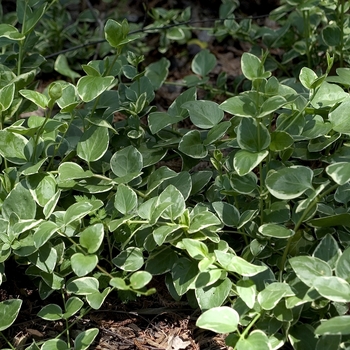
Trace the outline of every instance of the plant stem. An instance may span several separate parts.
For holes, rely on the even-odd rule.
[[[4,335],[3,332],[0,331],[1,336],[2,336],[8,345],[8,347],[9,345],[11,349],[16,350],[15,347],[12,346],[12,345]]]
[[[70,343],[70,339],[69,326],[68,320],[66,317],[65,321],[66,331],[67,343],[70,348],[71,341]],[[65,312],[67,311],[66,308],[66,306],[64,294],[64,290],[62,288],[61,290],[61,294],[63,302]]]
[[[337,189],[339,185],[335,184],[323,193],[318,196],[317,195],[304,211],[299,220],[296,224],[294,228],[294,232],[297,232],[306,217],[318,202],[327,195]],[[294,235],[292,235],[288,240],[287,244],[283,253],[282,260],[280,268],[280,274],[279,279],[281,283],[282,281],[283,273],[288,254],[293,240]]]
[[[343,57],[344,39],[344,19],[345,1],[343,0],[339,0],[338,2],[338,6],[337,6],[340,10],[339,26],[340,28],[341,33],[340,38],[340,45],[339,49],[340,53],[339,62],[340,67],[343,67],[344,55]]]
[[[258,320],[261,316],[261,315],[259,312],[254,318],[244,330],[240,335],[240,339],[244,339],[250,330]],[[235,346],[234,350],[237,348]]]
[[[309,68],[311,68],[312,64],[311,66],[310,46],[309,48],[310,42],[309,40],[310,36],[310,14],[308,10],[304,10],[306,11],[303,11],[304,32],[304,37],[306,44],[306,49],[307,63]]]

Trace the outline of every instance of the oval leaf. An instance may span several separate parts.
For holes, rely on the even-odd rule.
[[[223,307],[216,307],[206,311],[197,319],[196,326],[201,328],[210,330],[217,333],[227,333],[234,332],[237,328],[239,320],[239,314],[233,309],[224,305]]]

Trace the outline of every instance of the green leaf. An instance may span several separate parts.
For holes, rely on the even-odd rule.
[[[224,303],[230,292],[232,287],[232,281],[228,278],[222,279],[224,280],[219,280],[213,284],[209,286],[201,288],[196,288],[195,291],[196,298],[200,307],[202,311],[208,310],[212,308],[221,306]]]
[[[96,266],[98,262],[98,258],[97,255],[85,255],[81,253],[76,253],[71,256],[71,265],[74,272],[78,277],[81,277],[86,275],[95,269]]]
[[[239,314],[235,310],[231,308],[226,306],[216,307],[206,311],[201,315],[199,317],[196,322],[196,326],[205,329],[218,333],[228,333],[236,331],[238,326],[239,318]]]
[[[334,163],[326,167],[326,171],[329,176],[333,179],[333,181],[340,185],[343,185],[350,181],[350,163],[346,162],[337,162],[339,163]]]
[[[243,75],[248,79],[251,80],[266,78],[267,78],[272,74],[269,72],[265,72],[264,68],[260,59],[254,55],[246,52],[242,54],[241,61],[241,67]]]
[[[77,155],[82,159],[88,161],[86,162],[91,162],[99,160],[106,152],[109,144],[109,136],[108,129],[104,127],[100,127],[93,125],[91,125],[88,130],[84,132],[80,140],[77,145]]]
[[[216,65],[216,60],[215,56],[206,49],[205,49],[203,50],[202,50],[197,54],[196,55],[192,61],[191,68],[194,73],[204,77],[209,74],[210,71],[213,70]]]
[[[67,291],[68,293],[72,293],[78,295],[87,295],[92,294],[98,292],[99,284],[98,280],[96,278],[92,277],[83,277],[75,279],[67,284]]]
[[[171,273],[173,281],[173,284],[178,295],[183,295],[189,290],[194,288],[195,281],[197,276],[199,272],[198,268],[197,263],[186,258],[179,258],[175,263],[172,268]]]
[[[104,289],[102,293],[99,292],[99,291],[86,295],[86,300],[90,306],[92,308],[96,310],[100,309],[105,300],[109,294],[112,288],[108,287]]]
[[[140,248],[134,247],[128,247],[128,248],[124,250],[114,258],[112,260],[113,264],[125,271],[135,271],[139,269],[143,266],[144,262],[142,251]]]
[[[337,24],[333,22],[332,24],[326,26],[322,31],[322,37],[325,42],[328,46],[332,46],[335,47],[341,44],[341,38],[343,34],[341,29],[337,26]]]
[[[319,277],[332,276],[332,269],[327,263],[322,260],[315,257],[303,256],[298,256],[289,259],[289,262],[292,268],[300,280],[306,284],[307,286],[312,287],[315,280]]]
[[[272,310],[278,304],[281,299],[285,297],[294,296],[295,294],[292,290],[290,286],[285,283],[275,282],[270,284],[263,290],[258,294],[258,301],[261,306],[264,310]]]
[[[79,179],[88,178],[93,176],[93,174],[90,170],[84,171],[81,166],[75,163],[69,162],[64,162],[66,163],[61,163],[58,169],[59,177],[60,181],[62,182],[71,180],[75,179]]]
[[[337,261],[342,254],[337,242],[331,234],[326,234],[315,249],[313,255],[314,256],[326,262],[333,268],[335,267]]]
[[[208,151],[205,145],[204,147],[203,141],[201,137],[201,133],[197,130],[193,130],[188,132],[184,135],[180,141],[179,146],[179,150],[190,157],[198,159],[199,158],[203,158],[207,156],[208,152]]]
[[[43,319],[46,320],[53,321],[62,319],[62,310],[60,306],[56,304],[49,304],[45,306],[36,314]]]
[[[337,316],[325,321],[324,321],[316,328],[315,333],[319,335],[324,335],[331,334],[338,335],[336,334],[346,335],[350,334],[350,316],[346,315],[344,316]]]
[[[244,95],[240,95],[238,96],[232,97],[223,102],[219,107],[221,109],[230,114],[241,117],[255,117],[257,114],[257,108],[254,102],[250,97],[251,96]]]
[[[212,226],[221,226],[221,222],[218,217],[214,214],[208,211],[204,211],[206,212],[201,212],[197,214],[191,219],[190,226],[188,230],[188,233],[193,233],[205,229],[203,228],[208,228]]]
[[[37,174],[34,174],[27,177],[26,182],[28,187],[37,203],[43,208],[52,198],[55,194],[57,190],[57,186],[55,177],[49,173],[41,173]]]
[[[270,134],[266,127],[255,119],[251,118],[243,118],[240,123],[237,129],[237,142],[241,149],[252,152],[259,152],[264,150],[269,147],[271,139]]]
[[[76,338],[75,337],[74,346],[74,350],[85,350],[89,349],[97,335],[98,335],[99,331],[97,328],[90,328],[90,329],[80,332]]]
[[[294,142],[293,138],[286,132],[284,131],[279,131],[277,130],[271,133],[271,141],[269,146],[270,150],[276,152],[285,150],[292,146]]]
[[[312,89],[312,86],[314,82],[318,77],[314,71],[307,67],[303,67],[300,72],[299,77],[300,81],[304,87],[308,89]]]
[[[225,226],[232,227],[237,227],[239,223],[240,215],[240,214],[237,208],[231,204],[224,202],[213,202],[212,205],[215,211]]]
[[[192,258],[197,260],[201,260],[209,255],[209,251],[207,246],[204,243],[197,240],[192,239],[188,238],[186,238],[181,241],[188,253]]]
[[[39,248],[35,253],[28,256],[28,259],[37,267],[43,271],[48,273],[52,273],[56,265],[57,261],[57,251],[50,245],[52,244],[47,243]]]
[[[287,168],[283,168],[276,171],[270,171],[266,178],[266,185],[270,193],[278,199],[287,200],[299,197],[301,195],[308,189],[313,189],[312,182],[313,175],[313,171],[309,168],[304,166],[292,166]]]
[[[9,219],[12,213],[15,213],[19,218],[24,220],[27,219],[34,219],[36,214],[36,204],[34,200],[32,195],[22,181],[16,185],[8,195],[3,202],[2,207],[2,214],[5,219]]]
[[[41,347],[40,350],[65,350],[69,349],[67,343],[62,340],[58,339],[51,339],[49,340],[44,342]]]
[[[340,347],[341,339],[341,335],[336,335],[326,334],[320,337],[319,337],[316,348],[316,350],[338,350]]]
[[[82,75],[74,71],[70,68],[66,57],[64,54],[61,54],[57,56],[57,57],[54,64],[54,69],[59,73],[70,78],[73,82]]]
[[[140,174],[141,170],[142,170],[143,166],[142,154],[133,146],[128,146],[116,152],[111,158],[110,163],[111,169],[116,176],[121,177],[126,176],[131,173],[135,173]]]
[[[27,146],[28,140],[24,136],[10,132],[6,130],[0,130],[0,155],[9,161],[16,164],[25,164],[27,161],[25,154],[25,150]]]
[[[265,159],[268,154],[268,151],[256,152],[252,152],[245,150],[240,150],[234,155],[233,165],[239,176],[243,176],[247,174],[253,170],[256,167]]]
[[[184,119],[184,117],[180,116],[171,116],[167,113],[163,112],[153,112],[148,115],[148,123],[152,134],[155,134],[159,132],[159,131],[172,124],[176,124]]]
[[[19,313],[22,304],[22,300],[20,299],[10,299],[0,302],[0,330],[1,332],[10,327],[16,319]]]
[[[93,205],[89,202],[82,201],[84,202],[80,202],[72,204],[66,211],[64,215],[63,221],[64,225],[68,225],[72,222],[78,220],[82,218],[86,215],[90,213],[93,208]]]
[[[162,212],[161,217],[172,220],[172,221],[176,219],[180,216],[182,215],[186,208],[186,206],[184,198],[180,191],[174,186],[170,185],[166,187],[166,188],[159,196],[158,200],[158,204],[169,202],[172,204],[169,206]]]
[[[112,19],[108,19],[104,27],[105,37],[108,42],[112,47],[116,48],[125,44],[125,39],[126,39],[129,32],[129,26],[127,21],[126,20],[121,23],[121,24],[118,22]]]
[[[145,76],[149,79],[153,86],[154,90],[158,90],[163,84],[168,75],[169,71],[170,61],[164,57],[162,57],[159,61],[149,64],[145,69]]]
[[[350,213],[346,213],[344,214],[331,215],[327,217],[317,218],[310,221],[310,224],[314,226],[323,227],[339,226],[340,225],[348,227],[350,227]]]
[[[239,280],[236,285],[236,287],[238,295],[244,302],[249,308],[253,309],[256,299],[257,293],[257,289],[255,284],[252,280],[248,279],[244,280]]]
[[[350,283],[350,277],[349,273],[350,269],[350,247],[348,247],[341,255],[336,264],[336,268],[335,271],[337,276],[344,279],[349,283]]]
[[[104,235],[104,229],[103,224],[100,223],[96,223],[98,224],[91,225],[81,232],[80,235],[79,241],[82,247],[83,247],[88,250],[86,251],[91,254],[96,252],[100,247],[103,241]]]
[[[319,294],[326,298],[336,302],[342,302],[346,303],[350,301],[350,284],[345,280],[339,277],[333,276],[322,276],[316,277],[313,281],[312,286],[317,290]]]
[[[135,209],[137,205],[137,196],[135,192],[129,187],[125,185],[121,184],[120,184],[117,189],[115,196],[114,206],[119,212],[125,215],[125,214],[129,213]]]
[[[271,348],[269,344],[269,339],[267,336],[263,331],[259,330],[254,330],[249,334],[247,338],[241,337],[238,341],[235,347],[238,350],[270,350]]]
[[[268,224],[264,224],[258,229],[261,234],[267,237],[271,237],[278,238],[282,239],[292,237],[290,236],[294,235],[294,231],[290,229],[288,229],[282,226],[270,223]]]
[[[229,253],[226,253],[215,249],[215,255],[218,261],[225,270],[237,273],[243,276],[247,276],[248,277],[253,276],[261,272],[265,271],[268,267],[255,265],[250,263],[242,258]]]
[[[63,319],[68,319],[74,315],[83,307],[84,303],[80,298],[73,296],[66,301],[65,306],[65,313],[62,315]]]
[[[77,91],[80,98],[85,102],[89,102],[93,100],[103,93],[106,90],[110,87],[114,80],[114,76],[108,76],[104,77],[100,76],[84,76],[78,80],[77,87]]]
[[[1,24],[0,25],[0,37],[3,37],[12,40],[17,41],[24,40],[26,36],[21,33],[19,33],[18,29],[13,26],[8,24],[3,23]]]
[[[140,289],[144,287],[152,280],[152,276],[149,272],[145,271],[138,271],[134,273],[133,273],[130,278],[130,286],[135,290]]]
[[[265,116],[269,115],[276,111],[278,109],[287,104],[288,102],[284,97],[280,96],[274,96],[270,97],[261,105],[260,110],[258,117],[261,118]]]
[[[171,247],[162,247],[162,249],[160,250],[153,251],[149,256],[146,263],[145,270],[154,275],[158,275],[163,274],[170,271],[172,267],[179,257]]]
[[[0,110],[1,112],[5,111],[9,109],[13,101],[14,97],[15,88],[15,84],[12,83],[5,86],[0,89],[0,94],[1,98],[0,105]]]
[[[61,194],[61,192],[59,189],[53,196],[45,205],[43,209],[43,213],[45,217],[45,219],[48,219],[54,210],[59,199]]]
[[[21,89],[19,92],[21,95],[35,104],[39,107],[43,109],[47,109],[45,108],[47,107],[49,102],[48,98],[44,95],[36,91],[32,90]]]
[[[350,134],[350,118],[348,113],[350,106],[350,100],[345,100],[347,101],[342,102],[339,106],[330,112],[328,116],[329,121],[332,123],[333,129],[333,130],[342,134]]]
[[[42,246],[58,231],[59,227],[57,224],[51,221],[44,221],[35,230],[33,238],[34,242],[36,248],[40,248]]]
[[[207,146],[214,143],[222,138],[231,125],[231,122],[229,121],[224,121],[212,127],[209,131],[206,138],[203,142],[204,145]]]
[[[222,120],[224,116],[224,112],[220,109],[217,103],[211,101],[203,100],[197,100],[195,101],[190,101],[185,103],[180,107],[187,109],[189,113],[190,118],[193,124],[199,128],[206,129],[210,129],[216,125]]]

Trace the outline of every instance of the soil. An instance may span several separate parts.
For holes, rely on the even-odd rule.
[[[210,350],[229,349],[225,344],[225,335],[219,335],[196,328],[195,323],[200,311],[194,310],[184,301],[175,302],[169,295],[162,277],[158,277],[152,282],[157,288],[157,293],[147,297],[140,297],[126,303],[121,302],[116,292],[109,296],[101,309],[89,313],[81,319],[76,318],[71,330],[72,338],[84,329],[99,328],[99,333],[91,349],[104,350],[110,349],[119,350],[149,350],[153,349],[174,350]],[[59,321],[55,322],[44,321],[36,315],[45,304],[62,302],[61,298],[53,295],[43,301],[39,296],[38,290],[30,279],[25,277],[25,269],[13,264],[6,263],[6,271],[7,281],[0,285],[0,301],[19,297],[23,302],[19,316],[11,327],[2,333],[17,349],[24,349],[34,341],[41,342],[64,333],[65,324]],[[230,39],[220,43],[211,38],[207,38],[208,47],[216,56],[218,64],[212,75],[213,82],[221,71],[227,72],[229,83],[241,74],[239,57],[250,48],[249,44]],[[171,62],[169,80],[176,83],[185,76],[191,74],[190,65],[192,59],[199,49],[195,46],[179,45],[174,44],[165,55]],[[147,8],[159,7],[170,8],[184,8],[191,5],[194,20],[206,20],[218,17],[219,0],[209,1],[204,8],[200,1],[179,0],[175,2],[170,0],[146,0]],[[279,5],[277,0],[243,0],[239,12],[243,16],[260,16],[266,14]],[[166,110],[181,91],[181,87],[173,85],[164,85],[157,93],[155,102],[159,110]],[[144,17],[143,0],[126,1],[125,8],[126,17],[131,21],[138,21]],[[156,49],[146,58],[146,65],[162,57]],[[90,1],[93,7],[106,10],[107,1]],[[7,347],[5,341],[0,339],[0,348]],[[12,1],[4,1],[4,6],[12,7]],[[168,164],[168,166],[176,169],[180,164]],[[205,97],[206,91],[199,91]],[[215,97],[220,102],[220,95]],[[61,338],[66,341],[65,334]],[[77,10],[73,6],[72,11]]]

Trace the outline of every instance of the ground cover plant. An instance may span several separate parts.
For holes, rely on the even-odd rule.
[[[52,10],[66,18],[65,1],[17,1],[15,12],[3,13],[0,28],[0,113],[0,281],[3,285],[10,277],[6,270],[13,265],[36,287],[42,303],[37,316],[48,322],[62,322],[64,330],[56,337],[26,344],[24,349],[89,349],[100,331],[93,327],[73,332],[75,325],[94,310],[100,310],[111,295],[117,295],[121,303],[158,293],[151,280],[163,280],[172,298],[201,311],[195,323],[198,327],[225,335],[227,346],[236,349],[346,349],[350,347],[350,243],[349,222],[350,181],[349,52],[349,4],[344,1],[285,0],[271,14],[275,28],[260,27],[253,18],[236,17],[239,1],[221,1],[218,20],[210,27],[200,28],[221,42],[232,38],[250,43],[250,50],[240,57],[242,75],[231,80],[222,72],[213,79],[217,58],[208,48],[201,48],[191,61],[191,73],[182,78],[183,88],[166,109],[159,109],[154,102],[157,93],[167,82],[171,61],[164,56],[146,65],[144,53],[152,49],[145,44],[146,35],[158,35],[159,52],[164,55],[172,46],[189,43],[196,28],[190,22],[191,8],[183,10],[150,9],[151,22],[133,26],[125,19],[105,18],[101,37],[92,38],[102,45],[94,58],[81,63],[81,56],[48,53],[44,41],[54,37]],[[0,333],[10,349],[16,348],[7,335],[24,305],[20,296],[0,301]],[[94,15],[87,13],[71,26],[85,23],[76,36],[67,27],[66,38],[54,50],[65,50],[64,43],[82,40]],[[52,71],[62,75],[43,88],[39,84],[40,74]],[[174,158],[181,165],[179,170],[172,169],[169,165]],[[43,28],[52,30],[45,37]]]

